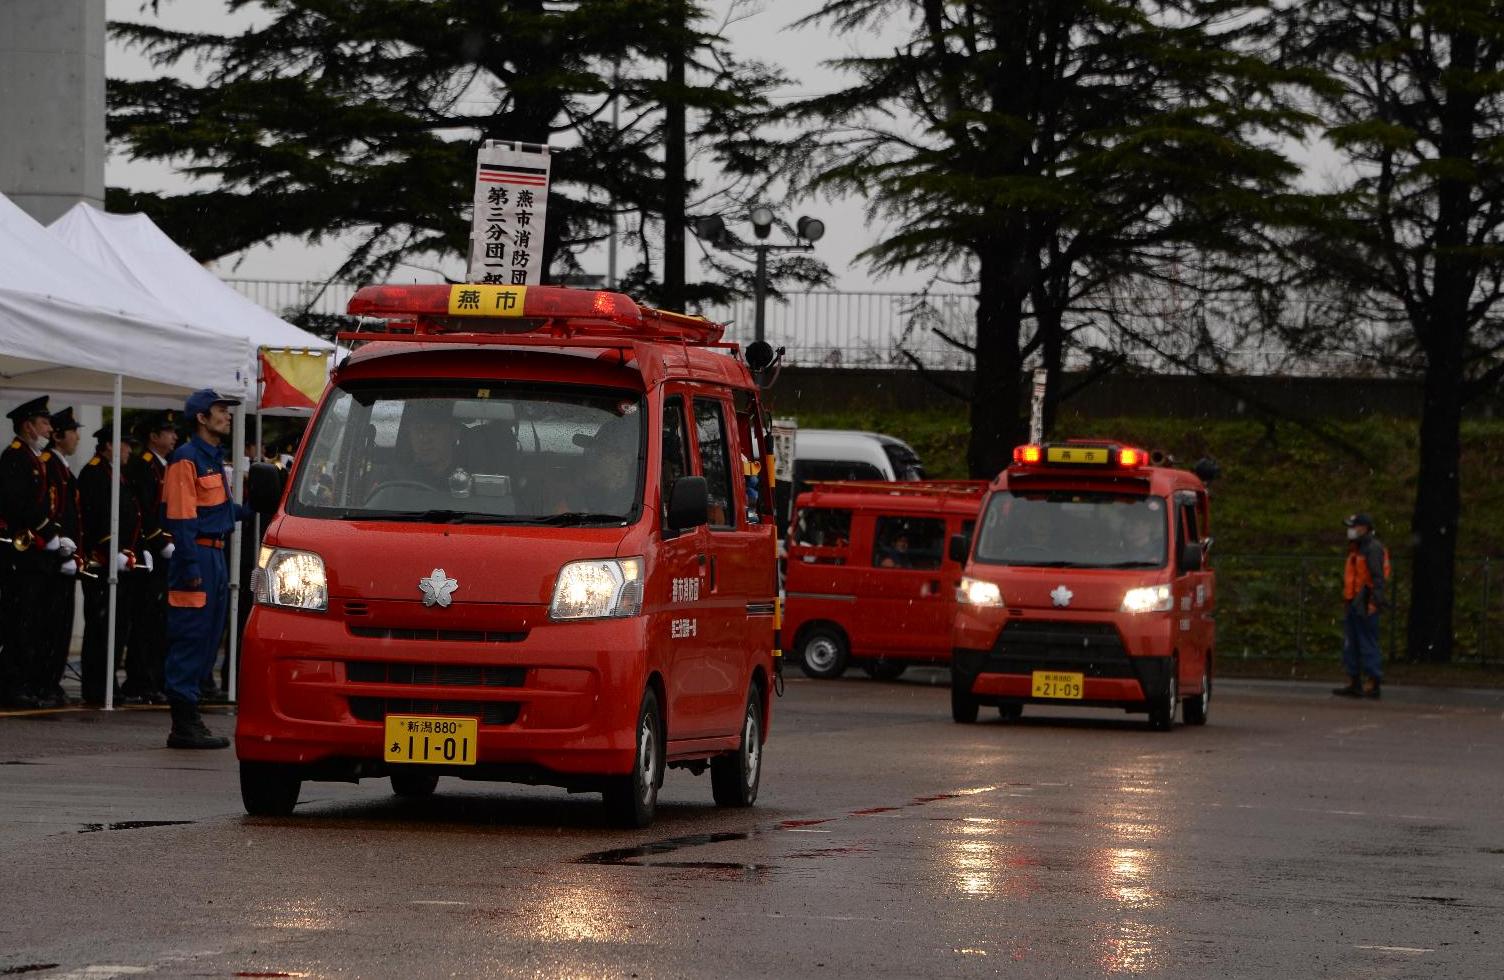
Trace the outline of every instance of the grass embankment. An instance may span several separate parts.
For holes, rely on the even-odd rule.
[[[1223,673],[1336,680],[1341,676],[1341,579],[1345,540],[1341,517],[1360,509],[1374,516],[1379,536],[1391,550],[1395,572],[1395,603],[1381,624],[1386,659],[1403,650],[1410,577],[1410,517],[1417,475],[1418,427],[1414,420],[1384,417],[1352,422],[1321,421],[1313,430],[1288,421],[1270,425],[1254,420],[1131,418],[1089,420],[1067,414],[1056,427],[1058,437],[1108,437],[1171,453],[1183,466],[1209,455],[1219,463],[1223,476],[1213,484],[1213,560],[1218,572],[1219,664]],[[1449,665],[1395,663],[1388,669],[1392,682],[1504,685],[1504,420],[1472,420],[1463,424],[1462,495],[1455,629],[1458,664]],[[800,415],[800,425],[868,429],[899,435],[914,445],[934,478],[965,477],[964,451],[969,430],[964,412],[947,406],[928,412],[851,411]]]

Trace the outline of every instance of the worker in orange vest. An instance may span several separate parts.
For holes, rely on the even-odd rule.
[[[1349,541],[1349,550],[1344,569],[1344,640],[1342,653],[1343,665],[1349,679],[1348,686],[1333,689],[1335,696],[1379,698],[1382,678],[1381,652],[1379,645],[1379,610],[1384,606],[1391,572],[1389,553],[1375,536],[1372,518],[1361,512],[1347,517],[1344,521]]]

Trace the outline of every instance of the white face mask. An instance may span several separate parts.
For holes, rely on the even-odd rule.
[[[33,450],[38,453],[44,451],[50,439],[45,436],[39,436],[30,441],[30,445]]]
[[[1347,529],[1347,536],[1348,540],[1356,540],[1361,536],[1360,531],[1357,527],[1351,527]]]

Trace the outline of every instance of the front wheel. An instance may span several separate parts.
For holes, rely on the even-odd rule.
[[[713,797],[716,804],[722,807],[748,807],[755,803],[759,786],[763,743],[761,731],[763,711],[761,690],[755,682],[750,690],[742,727],[741,742],[736,753],[715,757],[711,761],[711,778]]]
[[[809,631],[804,640],[800,652],[804,671],[809,677],[820,679],[832,679],[840,677],[845,671],[849,657],[849,648],[845,638],[840,632],[830,627],[818,627]]]
[[[663,777],[662,727],[660,710],[655,691],[650,688],[644,692],[636,728],[636,740],[632,773],[611,777],[603,791],[605,808],[610,821],[617,826],[640,829],[651,824],[656,813],[656,798]]]
[[[1149,723],[1151,728],[1158,731],[1171,731],[1175,725],[1176,711],[1179,705],[1178,670],[1178,657],[1172,655],[1168,667],[1168,674],[1163,690],[1150,702]]]
[[[1212,692],[1212,682],[1210,670],[1210,654],[1207,654],[1207,661],[1203,666],[1201,681],[1201,694],[1182,699],[1182,720],[1189,725],[1203,725],[1207,723]]]
[[[953,722],[960,724],[973,724],[977,721],[980,707],[979,702],[970,694],[967,683],[953,671],[951,689],[951,711]]]
[[[242,761],[240,765],[240,784],[244,808],[248,814],[255,816],[286,816],[292,813],[299,797],[301,788],[301,780],[290,767],[273,763]]]

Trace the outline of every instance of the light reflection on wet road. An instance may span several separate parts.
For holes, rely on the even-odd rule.
[[[308,786],[296,818],[260,821],[239,816],[231,758],[218,754],[185,771],[180,756],[157,747],[161,720],[145,714],[0,721],[0,761],[35,763],[0,767],[0,894],[23,897],[0,922],[0,974],[32,966],[25,976],[686,976],[1273,976],[1498,977],[1504,912],[1504,719],[1498,706],[1473,702],[1336,704],[1305,689],[1223,684],[1211,727],[1156,734],[1118,713],[1030,714],[1020,724],[951,725],[943,688],[855,681],[793,684],[778,709],[758,808],[717,812],[706,780],[670,772],[658,825],[638,834],[604,828],[594,795],[445,781],[433,800],[396,800],[380,784]]]

